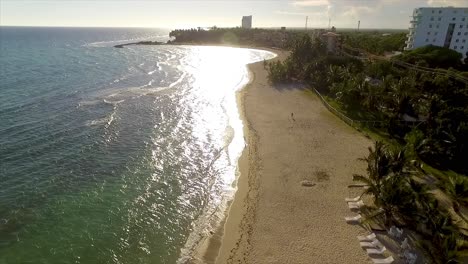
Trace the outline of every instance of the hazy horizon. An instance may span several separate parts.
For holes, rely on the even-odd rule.
[[[133,29],[153,29],[170,30],[183,29],[187,29],[198,28],[196,27],[178,28],[156,27],[147,27],[133,26],[135,27],[127,26],[128,27],[122,26],[37,26],[9,25],[0,25],[0,27],[8,27],[31,28],[64,28],[87,29],[85,28],[94,29],[126,29],[124,28]],[[409,29],[406,28],[362,28],[361,26],[360,31],[384,30],[404,31]],[[275,27],[256,27],[259,29],[279,29],[282,27]],[[287,29],[298,30],[304,30],[304,27],[287,27]],[[328,29],[325,27],[308,27],[307,30],[322,29]],[[337,28],[337,30],[345,30],[343,31],[352,30],[357,30],[354,28]],[[220,28],[236,28],[234,27],[217,27]],[[210,28],[208,27],[200,27],[203,28]]]
[[[308,28],[328,28],[329,23],[338,28],[355,28],[360,19],[362,29],[404,29],[408,28],[410,17],[414,8],[419,7],[445,6],[468,7],[468,0],[416,0],[412,1],[400,0],[289,0],[267,1],[185,1],[181,0],[171,1],[129,1],[125,0],[109,1],[81,1],[67,0],[63,1],[23,0],[1,0],[0,5],[0,26],[74,27],[159,28],[173,29],[178,28],[209,27],[213,26],[224,27],[239,27],[242,15],[253,15],[253,26],[260,28],[276,28],[284,26],[291,28],[300,28],[305,26],[305,17],[309,16],[308,23]]]

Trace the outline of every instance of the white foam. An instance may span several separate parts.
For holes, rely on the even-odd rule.
[[[125,101],[124,99],[116,101],[112,101],[105,99],[103,99],[103,102],[109,104],[116,106],[117,105]],[[112,97],[116,95],[111,95],[108,97]]]
[[[180,83],[183,81],[187,74],[184,70],[183,74],[174,82],[172,83],[167,87],[171,88]]]
[[[78,107],[88,106],[91,105],[95,105],[101,102],[99,101],[101,100],[91,100],[87,101],[82,101],[78,103]]]
[[[88,121],[86,122],[86,126],[94,126],[103,124],[107,124],[109,120],[107,117],[105,118],[104,118]]]

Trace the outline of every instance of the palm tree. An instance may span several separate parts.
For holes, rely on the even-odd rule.
[[[411,193],[412,198],[409,203],[406,203],[399,208],[399,215],[402,220],[410,227],[415,230],[422,224],[424,224],[430,221],[430,215],[435,214],[439,212],[438,203],[433,194],[429,192],[429,188],[426,184],[418,183],[413,179],[409,177],[408,183],[408,187]]]
[[[404,150],[392,150],[387,148],[389,147],[381,141],[376,141],[374,145],[374,150],[370,146],[368,149],[370,154],[366,157],[358,160],[364,161],[368,163],[367,170],[368,178],[361,175],[354,175],[355,180],[364,182],[369,180],[377,183],[383,180],[387,176],[391,174],[400,174],[404,172],[404,169],[407,164],[407,160],[404,153]]]
[[[432,263],[441,264],[451,264],[462,263],[460,259],[463,257],[460,250],[462,242],[458,242],[458,236],[453,234],[446,236],[436,236],[429,240],[420,240],[418,245],[422,250],[427,257],[432,260]]]
[[[328,85],[332,85],[334,83],[340,82],[344,79],[340,78],[343,77],[340,75],[341,67],[339,66],[334,65],[330,65],[328,70],[327,79],[327,83]]]
[[[367,194],[373,195],[375,205],[378,209],[380,213],[385,215],[385,219],[386,225],[391,225],[392,219],[399,215],[400,208],[406,208],[411,207],[411,203],[414,195],[408,183],[409,178],[404,169],[406,162],[403,151],[395,151],[389,150],[383,142],[377,140],[373,148],[369,148],[369,156],[360,160],[367,162],[367,177],[362,175],[356,174],[353,175],[353,180],[366,184],[367,188],[362,195]],[[380,215],[378,213],[373,216]]]
[[[408,178],[403,174],[394,174],[394,175],[387,177],[383,180],[380,197],[380,206],[385,216],[386,225],[389,226],[391,225],[394,219],[402,220],[406,220],[406,213],[412,211],[410,210],[415,210],[414,197],[415,196],[408,183]]]
[[[451,199],[454,211],[467,222],[466,218],[462,214],[460,210],[461,205],[468,203],[468,180],[459,175],[450,176],[443,186],[441,186],[445,191],[446,195]]]
[[[419,241],[418,246],[422,249],[426,256],[430,258],[434,264],[449,264],[462,263],[461,258],[465,256],[462,253],[464,248],[466,251],[466,242],[461,234],[452,221],[449,215],[445,212],[439,210],[434,214],[428,215],[430,220],[427,225],[428,233],[424,234],[423,239]]]
[[[353,174],[353,180],[356,181],[361,182],[367,185],[369,187],[362,194],[369,194],[373,195],[377,199],[380,195],[381,191],[381,187],[383,179],[388,175],[390,170],[389,166],[390,162],[386,153],[387,152],[385,144],[381,141],[376,141],[374,147],[375,148],[370,147],[368,148],[369,152],[368,156],[364,158],[360,158],[359,160],[367,162],[367,177],[359,174]]]

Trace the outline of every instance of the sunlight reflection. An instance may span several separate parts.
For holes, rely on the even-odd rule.
[[[233,184],[237,175],[237,162],[244,148],[243,124],[240,118],[236,92],[249,82],[247,64],[276,56],[271,52],[225,47],[177,47],[176,52],[186,53],[181,62],[181,70],[187,73],[174,88],[174,98],[178,98],[174,122],[170,133],[176,144],[157,144],[162,146],[152,153],[157,169],[174,164],[184,164],[183,174],[186,182],[179,184],[183,189],[177,198],[177,205],[173,208],[203,208],[201,214],[192,215],[197,218],[192,223],[192,231],[182,251],[182,256],[178,263],[183,263],[184,255],[188,255],[203,234],[215,229],[222,218],[229,200],[233,198],[236,188]],[[156,156],[163,153],[165,158],[170,153],[172,159],[167,159],[165,164],[157,164],[163,162]],[[177,150],[173,150],[173,146],[177,146]]]
[[[242,131],[243,127],[242,122],[239,117],[239,113],[237,108],[235,91],[241,88],[248,81],[247,70],[245,65],[251,61],[249,50],[221,47],[199,47],[193,52],[196,68],[194,73],[195,79],[193,84],[194,90],[197,94],[201,103],[197,109],[198,122],[194,123],[194,133],[201,137],[209,133],[215,133],[211,139],[217,140],[220,146],[224,146],[223,150],[227,157],[225,166],[236,166],[236,162],[242,151],[244,144]],[[235,179],[235,170],[231,169],[222,175],[224,183],[228,188]]]

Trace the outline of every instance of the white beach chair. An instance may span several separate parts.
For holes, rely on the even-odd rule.
[[[375,240],[376,236],[375,233],[371,233],[370,235],[364,236],[357,236],[358,240],[361,242],[371,241]]]
[[[371,254],[378,255],[382,255],[386,250],[386,248],[384,246],[380,248],[381,249],[377,248],[366,249],[368,255],[373,255]]]
[[[375,239],[373,241],[369,242],[360,242],[360,246],[364,248],[380,248],[384,247],[379,240]]]
[[[362,198],[359,196],[352,198],[345,198],[345,201],[348,202],[357,202]]]
[[[359,209],[364,206],[364,202],[361,200],[362,201],[354,202],[350,202],[348,203],[348,207],[351,209]]]
[[[394,262],[394,260],[392,256],[390,256],[384,259],[377,259],[371,258],[373,262],[373,263],[378,264],[390,264]]]
[[[345,217],[346,222],[349,223],[360,223],[361,221],[362,216],[359,213],[357,216],[351,217]]]
[[[361,200],[357,200],[359,201],[351,202],[347,202],[349,206],[350,205],[363,204],[363,201]]]

